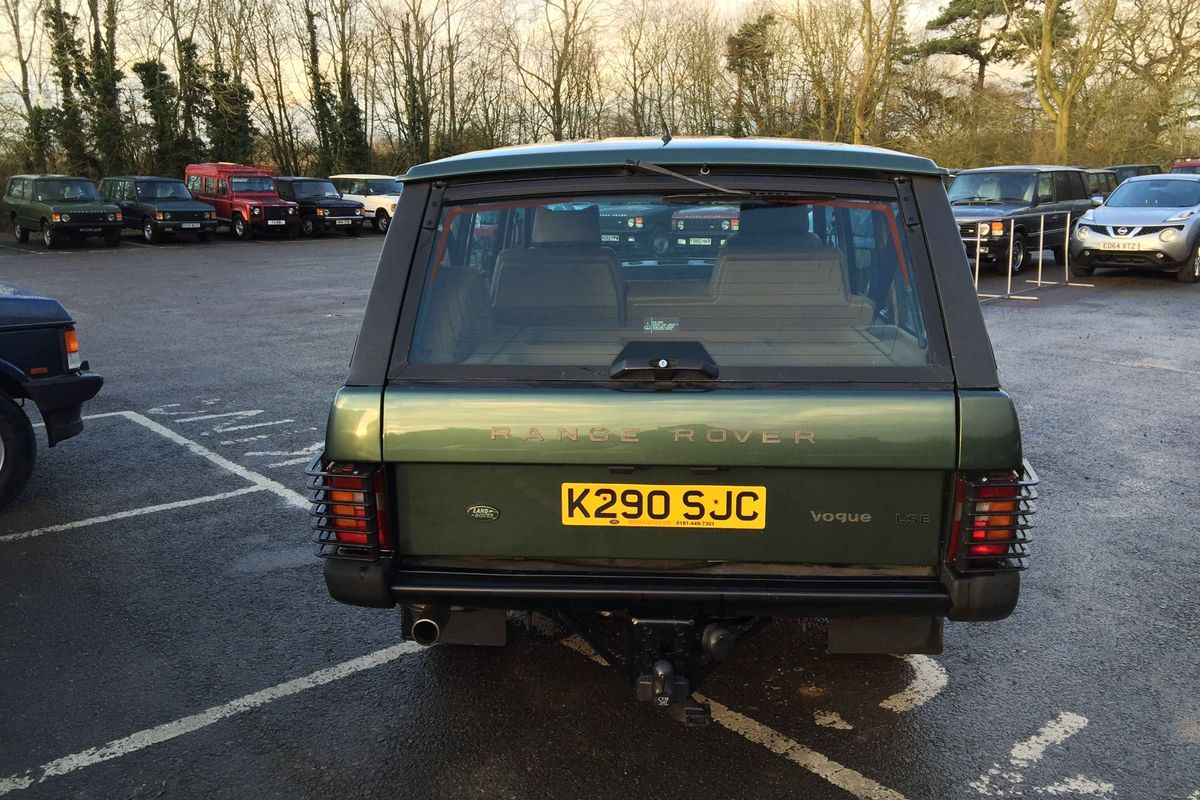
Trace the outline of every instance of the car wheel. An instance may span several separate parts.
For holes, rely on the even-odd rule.
[[[1029,255],[1023,234],[1015,234],[1012,241],[1011,271],[1013,275],[1019,274],[1026,265],[1029,259]]]
[[[1189,263],[1175,275],[1178,281],[1186,283],[1195,283],[1200,281],[1200,247],[1198,247]]]
[[[148,218],[143,218],[142,233],[145,242],[152,244],[157,243],[160,238],[158,232],[155,228],[152,221]]]
[[[376,230],[381,233],[386,233],[390,224],[390,218],[386,211],[380,210],[376,213],[373,223]]]
[[[62,240],[62,236],[56,232],[49,223],[43,221],[41,231],[41,236],[44,246],[48,249],[57,249],[60,245]]]
[[[234,214],[231,221],[230,228],[231,232],[235,239],[244,240],[250,239],[252,230],[243,218],[238,214]]]
[[[15,215],[12,217],[13,233],[14,240],[19,244],[24,244],[28,242],[29,236],[29,231],[21,226]]]
[[[310,237],[314,235],[316,231],[315,221],[309,217],[303,217],[300,223],[300,231],[303,236]]]
[[[1095,271],[1095,267],[1087,267],[1080,265],[1077,263],[1071,263],[1070,268],[1071,274],[1076,277],[1091,277]]]
[[[31,423],[21,408],[7,396],[0,394],[0,509],[17,496],[32,472],[36,457],[36,441]]]

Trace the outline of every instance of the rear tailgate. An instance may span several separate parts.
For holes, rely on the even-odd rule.
[[[671,559],[847,565],[935,565],[939,558],[949,476],[955,466],[956,409],[954,391],[856,390],[654,392],[543,388],[491,390],[391,387],[386,389],[383,405],[382,456],[396,485],[395,542],[400,555],[456,557]],[[710,506],[702,523],[680,521],[687,491]],[[734,528],[728,504],[746,489],[742,527]],[[599,517],[595,493],[609,490],[620,501]],[[659,489],[654,519],[645,503]]]

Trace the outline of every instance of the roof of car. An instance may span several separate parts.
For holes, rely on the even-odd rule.
[[[1127,178],[1125,182],[1134,181],[1157,180],[1175,180],[1200,181],[1200,174],[1192,173],[1162,173],[1160,174],[1153,174],[1133,176]]]
[[[327,181],[331,179],[329,178],[306,176],[278,176],[276,180],[287,181]]]
[[[702,165],[820,167],[916,174],[941,175],[943,171],[930,159],[876,147],[791,139],[714,137],[681,138],[665,142],[656,138],[627,138],[514,146],[462,154],[414,166],[400,179],[414,181],[473,174],[531,170],[622,166],[628,161],[645,161],[661,166]]]
[[[158,176],[130,175],[120,175],[116,176],[107,176],[101,180],[133,180],[156,181],[163,181],[180,182],[181,179],[168,177]]]
[[[73,176],[65,174],[22,174],[10,176],[11,178],[34,179],[59,178],[78,178],[88,180],[88,179],[81,176]]]
[[[1090,174],[1117,174],[1110,168],[1088,168],[1084,170]]]
[[[1114,165],[1106,168],[1113,170],[1123,168],[1155,167],[1161,168],[1161,165],[1150,163],[1140,163],[1136,164],[1128,164]]]
[[[1058,165],[998,165],[1000,166],[984,167],[960,170],[959,175],[980,172],[995,172],[999,171],[1010,172],[1040,172],[1063,171],[1085,171],[1077,167]]]
[[[351,178],[356,179],[393,179],[397,176],[392,175],[382,174],[350,173],[344,173],[329,176],[329,179]]]

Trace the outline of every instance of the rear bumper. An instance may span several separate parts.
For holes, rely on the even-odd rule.
[[[22,387],[30,398],[37,405],[45,423],[48,440],[51,447],[61,441],[79,434],[82,430],[82,404],[96,395],[103,383],[102,377],[92,373],[82,372],[27,382]]]
[[[669,574],[504,572],[396,568],[389,558],[368,562],[330,558],[325,561],[325,580],[331,595],[342,603],[387,608],[398,602],[515,610],[620,609],[628,608],[710,616],[837,617],[898,616],[946,617],[962,621],[1002,619],[1014,609],[1019,591],[1019,574],[1015,572],[956,577],[947,572],[942,579],[767,578]]]

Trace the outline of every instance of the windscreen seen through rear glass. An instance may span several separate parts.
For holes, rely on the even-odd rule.
[[[421,365],[500,365],[590,368],[603,375],[629,341],[700,342],[719,367],[915,367],[931,363],[905,229],[894,200],[827,198],[781,203],[719,199],[701,202],[637,195],[529,200],[444,207],[425,282],[408,363]]]
[[[1106,203],[1108,207],[1132,208],[1139,207],[1186,208],[1200,205],[1200,181],[1164,179],[1127,181],[1115,190]]]

